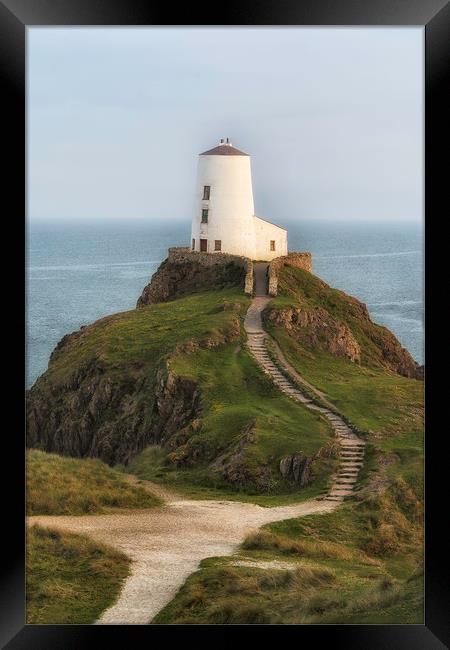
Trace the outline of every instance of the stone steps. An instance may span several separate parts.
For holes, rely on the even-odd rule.
[[[301,389],[283,373],[270,357],[266,347],[266,333],[262,331],[248,332],[248,348],[264,372],[271,377],[275,385],[288,397],[304,404],[310,404],[310,408],[320,412],[327,417],[335,433],[340,446],[339,457],[339,465],[331,486],[317,499],[332,502],[342,502],[345,497],[351,496],[360,470],[363,464],[365,442],[360,439],[344,421],[341,417],[328,408],[316,405],[302,393]]]

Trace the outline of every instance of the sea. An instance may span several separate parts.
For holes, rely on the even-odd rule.
[[[29,388],[46,369],[51,351],[63,336],[106,315],[134,308],[139,295],[167,253],[168,247],[190,245],[190,220],[57,221],[34,220],[27,223],[26,264],[26,319],[27,325],[26,348],[26,384]],[[423,225],[415,223],[383,222],[314,221],[305,219],[281,224],[288,229],[289,250],[312,251],[314,273],[334,287],[341,289],[366,303],[373,320],[389,328],[420,364],[424,363],[423,260]]]

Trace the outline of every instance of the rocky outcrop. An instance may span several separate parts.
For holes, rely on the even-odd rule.
[[[322,349],[336,356],[346,357],[355,362],[359,362],[361,350],[359,344],[346,324],[333,318],[325,309],[321,308],[306,310],[299,307],[291,307],[286,309],[272,310],[268,316],[268,320],[272,325],[285,328],[300,343],[308,347]]]
[[[253,286],[253,267],[251,261],[246,258],[222,253],[203,253],[191,251],[186,248],[171,248],[167,259],[161,264],[142,293],[137,302],[137,309],[154,303],[163,302],[204,289],[238,286],[247,293],[251,293]]]
[[[281,458],[279,467],[281,475],[284,479],[292,481],[299,485],[299,487],[303,488],[309,485],[312,481],[312,476],[311,467],[312,459],[306,456],[301,452]]]
[[[294,340],[306,349],[326,351],[334,356],[348,358],[353,362],[365,365],[375,365],[409,378],[423,379],[423,370],[401,344],[390,330],[372,321],[366,305],[357,299],[331,287],[319,278],[291,264],[286,263],[278,270],[278,289],[287,300],[289,306],[279,306],[275,303],[264,312],[264,318],[267,326],[284,328]]]
[[[225,481],[236,487],[247,487],[251,486],[258,491],[265,492],[272,478],[272,471],[268,465],[262,465],[249,462],[247,454],[250,446],[256,443],[256,434],[254,430],[255,422],[251,421],[246,425],[238,442],[225,452],[218,457],[210,466],[211,471],[217,474]]]
[[[233,342],[238,350],[241,343],[241,303],[232,301],[226,302],[220,292],[214,302],[207,301],[203,315],[208,317],[209,329],[199,334],[196,328],[198,317],[194,301],[184,301],[192,311],[189,321],[184,311],[180,323],[186,319],[191,325],[178,337],[172,320],[178,305],[160,305],[169,314],[159,330],[159,309],[133,310],[105,318],[64,337],[52,353],[48,369],[27,394],[27,446],[76,457],[98,457],[110,464],[126,463],[149,444],[159,444],[165,448],[167,463],[180,467],[199,465],[238,489],[245,487],[267,493],[281,482],[276,459],[261,455],[256,437],[255,423],[251,422],[241,431],[232,432],[238,439],[231,444],[219,441],[212,447],[202,430],[202,397],[195,382],[172,372],[174,357]],[[310,273],[283,263],[278,274],[284,295],[279,308],[276,301],[263,312],[266,324],[273,328],[282,328],[306,350],[323,350],[356,363],[375,363],[406,376],[420,376],[421,369],[388,330],[372,323],[365,304],[330,287]],[[170,300],[178,295],[208,288],[246,282],[250,276],[247,260],[175,249],[161,266],[139,300],[140,306]],[[324,447],[311,459],[301,452],[282,458],[279,466],[281,477],[301,488],[313,481],[314,460],[327,457],[328,452]],[[255,354],[261,354],[261,337],[255,343]],[[292,267],[295,272],[285,280],[284,274]],[[157,322],[150,319],[156,313]]]
[[[373,342],[378,348],[381,354],[382,363],[386,368],[403,376],[416,379],[423,380],[424,376],[424,367],[419,365],[413,358],[409,352],[403,347],[390,330],[382,326],[377,325],[371,337]]]
[[[281,476],[286,480],[295,483],[298,487],[303,488],[313,483],[314,475],[313,469],[315,460],[322,459],[337,458],[340,447],[338,441],[331,440],[322,447],[311,457],[306,456],[302,451],[285,456],[280,460],[279,469]]]
[[[142,359],[138,350],[129,355],[126,348],[136,346],[134,335],[140,336],[144,347],[146,338],[152,337],[152,330],[148,328],[145,313],[135,311],[109,316],[64,337],[55,348],[50,358],[48,369],[27,393],[27,446],[75,457],[97,457],[110,464],[120,463],[127,464],[131,458],[149,444],[167,445],[172,436],[179,433],[198,417],[201,411],[201,399],[199,390],[195,382],[177,375],[171,370],[171,361],[174,356],[190,354],[240,340],[240,304],[218,299],[212,313],[231,312],[221,322],[226,324],[191,338],[188,331],[178,338],[171,336],[170,320],[166,325],[169,336],[161,339],[161,349],[142,349]],[[116,356],[114,348],[123,344],[123,351]],[[116,326],[123,327],[118,339]]]
[[[156,380],[143,377],[134,382],[131,377],[121,380],[112,373],[108,374],[97,359],[73,374],[70,381],[57,387],[48,387],[38,382],[28,394],[27,417],[27,446],[75,457],[97,457],[110,464],[120,463],[127,464],[131,458],[149,444],[155,443],[163,444],[173,435],[199,414],[201,406],[197,386],[189,380],[175,376],[164,366],[156,373]]]
[[[312,256],[310,252],[292,252],[287,255],[278,257],[271,261],[268,268],[268,291],[269,295],[276,296],[278,292],[278,278],[280,270],[286,265],[307,271],[312,273]]]

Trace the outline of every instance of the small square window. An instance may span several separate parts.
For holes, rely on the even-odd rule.
[[[192,241],[192,250],[195,250],[195,238],[193,238]]]
[[[203,200],[209,200],[210,198],[210,186],[204,186],[203,191]]]
[[[270,251],[275,251],[275,240],[270,240]]]
[[[215,249],[213,250],[217,251],[221,251],[221,240],[215,240]]]
[[[202,209],[202,215],[201,222],[204,223],[208,223],[208,209]]]

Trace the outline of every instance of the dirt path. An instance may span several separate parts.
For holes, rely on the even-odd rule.
[[[322,512],[332,511],[351,492],[362,461],[363,445],[341,418],[327,408],[317,406],[283,375],[269,357],[265,346],[267,335],[262,328],[261,312],[270,300],[268,296],[257,296],[252,302],[245,319],[249,348],[264,371],[270,375],[277,386],[291,398],[319,411],[330,420],[343,450],[339,472],[328,495],[321,499],[314,499],[295,505],[265,508],[253,504],[237,502],[187,499],[165,488],[142,481],[142,486],[155,492],[166,503],[161,507],[144,511],[126,511],[116,514],[80,516],[37,516],[29,518],[29,522],[89,535],[96,540],[118,548],[132,559],[131,574],[124,585],[117,602],[103,613],[98,624],[147,624],[172,599],[187,577],[197,569],[200,561],[205,558],[232,554],[248,533],[270,522]],[[262,281],[264,272],[261,268],[259,289],[264,291]]]
[[[116,604],[105,611],[97,623],[104,624],[147,624],[174,596],[187,577],[197,569],[200,561],[205,558],[232,554],[248,533],[269,522],[333,509],[334,504],[312,500],[305,503],[274,508],[264,508],[253,504],[222,501],[173,500],[162,507],[151,510],[104,515],[74,516],[35,516],[29,518],[29,522],[83,534],[119,549],[132,559],[131,575],[126,581]]]

